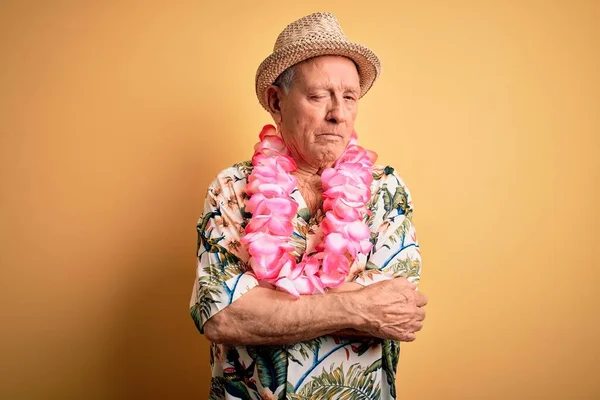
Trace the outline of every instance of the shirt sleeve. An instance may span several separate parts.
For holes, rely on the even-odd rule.
[[[421,269],[421,256],[415,228],[412,222],[413,208],[410,192],[402,180],[395,172],[393,168],[388,166],[384,170],[379,178],[370,203],[371,216],[367,221],[371,229],[374,246],[367,258],[365,265],[365,269],[356,276],[355,281],[363,286],[398,277],[406,277],[411,283],[419,284]]]
[[[221,173],[209,187],[205,201],[204,212],[197,225],[198,240],[196,277],[190,303],[190,312],[198,330],[204,334],[203,327],[207,320],[228,306],[259,283],[247,266],[248,256],[247,252],[240,241],[245,225],[243,212],[246,180],[231,174]]]

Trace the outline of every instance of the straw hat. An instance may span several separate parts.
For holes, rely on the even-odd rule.
[[[315,13],[296,20],[287,26],[279,35],[274,46],[273,53],[264,60],[258,68],[255,81],[256,94],[261,105],[268,110],[265,95],[267,88],[274,83],[278,76],[289,67],[310,58],[325,55],[335,55],[342,56],[352,59],[357,65],[360,79],[361,93],[360,97],[364,96],[371,87],[381,70],[380,62],[377,56],[365,46],[349,41],[344,34],[335,16],[329,13]]]

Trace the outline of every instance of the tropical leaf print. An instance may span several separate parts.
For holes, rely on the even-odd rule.
[[[322,343],[322,338],[315,338],[315,339],[294,343],[286,346],[286,351],[290,360],[300,366],[304,366],[306,361],[312,358],[318,352],[321,347]],[[299,353],[303,360],[300,360],[295,356]]]
[[[250,175],[253,169],[253,167],[252,163],[249,159],[248,161],[241,162],[234,165],[233,167],[239,170],[240,174],[246,177]]]
[[[257,387],[254,379],[253,379],[256,360],[254,360],[248,367],[240,358],[238,350],[234,347],[230,347],[227,352],[226,356],[228,367],[224,369],[223,375],[228,381],[226,388],[227,392],[238,397],[244,398],[250,397],[248,393],[246,397],[239,396],[239,395],[235,393],[239,393],[240,389],[244,389],[247,394],[248,388],[257,391]]]
[[[377,165],[373,167],[373,179],[376,181],[382,180],[380,179],[387,174],[385,172],[388,167],[384,167],[379,165]]]
[[[398,259],[397,261],[386,268],[386,272],[393,274],[396,277],[402,276],[408,278],[418,279],[420,275],[421,265],[421,259],[407,257]]]
[[[408,202],[408,195],[403,185],[398,185],[392,199],[392,209],[396,209],[399,215],[408,215],[410,212],[410,208]]]
[[[221,400],[225,398],[226,391],[226,387],[228,382],[226,378],[219,376],[211,377],[209,397],[208,400]]]
[[[400,343],[396,341],[390,340],[384,340],[382,346],[382,367],[385,373],[386,378],[390,388],[390,396],[394,399],[396,398],[396,394],[395,379],[397,366],[399,358],[400,350]]]
[[[311,214],[309,209],[307,208],[300,208],[302,209],[298,209],[297,212],[298,216],[308,223],[309,222],[311,218]]]
[[[246,264],[240,261],[239,263],[231,264],[227,262],[218,262],[212,263],[203,267],[204,276],[200,280],[201,283],[220,286],[226,281],[247,270]]]
[[[375,372],[379,369],[382,368],[382,359],[380,358],[374,362],[366,369],[365,373],[370,373]]]
[[[317,350],[321,347],[322,342],[322,338],[315,338],[315,339],[304,341],[298,342],[287,346],[288,348],[288,352],[290,353],[294,351],[298,351],[301,355],[305,361],[312,357]]]
[[[285,391],[281,389],[287,384],[287,376],[288,358],[284,346],[247,346],[248,355],[255,361],[257,374],[261,385],[265,388],[267,388],[273,393],[280,392],[279,398],[285,399]]]
[[[370,349],[375,349],[382,344],[382,339],[378,338],[371,338],[361,341],[358,345],[354,344],[351,346],[352,350],[360,356],[362,355]]]
[[[302,227],[292,234],[290,237],[289,243],[294,247],[293,253],[298,262],[306,250],[306,233],[308,229],[306,226],[302,226]]]
[[[401,222],[390,236],[389,239],[393,244],[395,244],[399,241],[403,241],[402,240],[409,231],[412,224],[411,220],[408,218],[403,218],[402,222]]]
[[[367,371],[357,363],[352,365],[345,373],[343,363],[336,367],[332,364],[328,372],[324,367],[322,374],[315,377],[303,387],[299,394],[305,399],[320,399],[375,400],[381,398],[381,391],[380,384],[374,380],[371,373]]]
[[[190,313],[196,327],[200,332],[203,332],[202,326],[202,322],[203,320],[201,316],[202,314],[202,307],[200,304],[196,303],[190,307]]]
[[[387,183],[384,183],[381,188],[385,213],[384,215],[384,219],[386,219],[392,209],[392,196],[387,186]]]
[[[227,380],[226,383],[225,389],[228,394],[237,398],[244,399],[250,399],[252,398],[250,394],[249,388],[243,382]],[[256,389],[252,392],[256,393]]]
[[[221,264],[221,269],[224,271],[229,267],[241,269],[244,264],[238,257],[223,246],[219,242],[225,238],[225,234],[215,238],[206,237],[203,233],[199,234],[199,252],[198,257],[202,257],[204,253],[212,254]]]
[[[203,332],[202,326],[204,321],[205,321],[210,317],[213,304],[217,304],[219,302],[213,299],[220,295],[221,291],[220,287],[209,284],[213,281],[211,277],[203,276],[198,278],[197,291],[195,295],[195,302],[190,305],[190,313],[195,324],[199,331]]]
[[[379,201],[382,190],[378,189],[372,192],[372,196],[367,204],[367,208],[371,212],[366,215],[365,219],[365,223],[372,229],[374,221],[375,221],[379,205]]]
[[[197,329],[201,332],[203,332],[203,321],[205,321],[209,318],[211,310],[212,304],[216,304],[216,301],[209,297],[201,297],[198,303],[194,304],[190,309],[190,313]]]

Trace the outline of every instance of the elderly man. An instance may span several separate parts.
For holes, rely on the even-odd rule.
[[[198,223],[198,259],[197,274],[190,309],[198,329],[211,341],[210,361],[212,368],[210,399],[388,399],[396,397],[395,376],[399,353],[399,341],[412,341],[424,322],[426,297],[416,290],[421,268],[419,248],[411,221],[412,207],[409,191],[391,166],[374,166],[376,154],[359,146],[354,131],[359,99],[369,90],[380,71],[379,59],[369,49],[347,40],[333,14],[315,13],[289,24],[277,39],[273,53],[259,66],[256,77],[256,92],[261,105],[270,113],[276,125],[263,127],[252,161],[239,163],[222,171],[208,189],[204,212]]]

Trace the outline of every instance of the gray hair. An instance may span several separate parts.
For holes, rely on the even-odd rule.
[[[282,72],[275,80],[274,85],[280,87],[287,95],[293,83],[295,75],[295,65],[292,65]]]
[[[295,77],[295,68],[297,64],[294,64],[282,72],[276,79],[273,84],[274,85],[281,88],[286,95],[289,91],[294,81]],[[357,63],[352,59],[350,59],[353,63],[358,71],[360,71]]]

